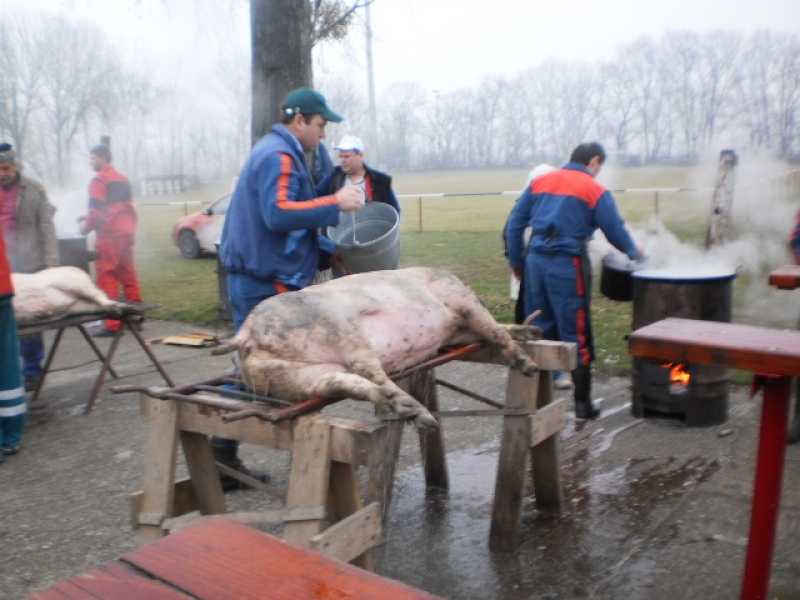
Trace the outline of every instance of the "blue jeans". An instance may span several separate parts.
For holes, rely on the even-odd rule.
[[[23,337],[19,340],[20,348],[20,354],[23,359],[22,375],[26,378],[37,378],[42,376],[43,370],[41,363],[44,358],[44,344],[42,332]]]

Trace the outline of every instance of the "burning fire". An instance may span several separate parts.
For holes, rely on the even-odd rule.
[[[684,386],[689,384],[690,376],[685,364],[674,363],[670,363],[663,366],[670,369],[670,380],[672,384]]]

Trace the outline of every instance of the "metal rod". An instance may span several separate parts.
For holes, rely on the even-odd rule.
[[[290,402],[267,396],[258,395],[251,391],[233,390],[207,385],[199,384],[195,386],[198,391],[208,391],[218,393],[223,396],[251,401],[260,401],[277,406],[286,407],[294,405]]]
[[[484,403],[497,408],[505,408],[505,405],[494,400],[471,391],[446,381],[436,378],[435,383],[437,384]]]
[[[489,344],[485,341],[481,341],[448,351],[431,359],[389,375],[390,379],[397,381],[405,378],[417,372],[438,366],[478,351],[484,348]]]

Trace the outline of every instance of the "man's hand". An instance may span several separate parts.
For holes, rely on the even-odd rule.
[[[342,258],[338,250],[337,250],[329,257],[329,266],[347,275],[351,274],[346,264]]]
[[[514,277],[517,281],[521,281],[522,280],[523,270],[521,269],[512,268],[512,273]]]
[[[341,188],[335,195],[339,201],[341,211],[347,211],[358,210],[364,206],[365,200],[364,192],[359,188],[350,186],[348,187]]]

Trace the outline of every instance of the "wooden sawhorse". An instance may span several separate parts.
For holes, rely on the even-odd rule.
[[[503,424],[489,542],[490,548],[497,551],[515,551],[519,545],[527,472],[530,464],[536,504],[538,511],[559,516],[563,515],[564,507],[560,470],[559,434],[566,422],[566,402],[562,399],[554,401],[552,371],[572,371],[576,365],[576,344],[541,340],[519,344],[542,370],[528,378],[516,369],[509,369],[505,406],[437,379],[434,368],[418,372],[400,383],[439,420],[440,427],[436,432],[420,433],[420,446],[426,483],[429,488],[450,489],[443,433],[446,418],[472,416],[503,416]],[[496,407],[488,410],[440,411],[436,384],[445,386]],[[388,477],[380,494],[385,519],[391,497],[391,486],[400,439],[397,427],[402,428],[403,422],[389,422],[390,434],[382,472]],[[493,348],[487,348],[458,360],[491,364],[507,365],[509,361]]]
[[[741,596],[742,600],[767,599],[778,516],[788,427],[790,387],[791,378],[800,376],[800,331],[772,329],[727,323],[670,318],[652,324],[634,331],[629,337],[629,350],[632,355],[665,362],[714,364],[756,372],[751,390],[754,395],[759,388],[764,390],[749,537]]]
[[[305,416],[275,424],[252,418],[225,422],[224,415],[253,408],[251,403],[198,393],[196,402],[173,399],[161,400],[142,393],[142,409],[150,427],[143,491],[132,497],[133,522],[139,528],[141,545],[157,540],[181,525],[180,516],[198,510],[202,516],[228,512],[208,438],[209,434],[293,452],[285,510],[233,515],[242,522],[285,521],[285,539],[371,569],[369,549],[380,541],[381,524],[390,503],[396,462],[405,421],[367,422],[321,415]],[[575,345],[558,342],[529,342],[523,347],[543,370],[530,379],[511,368],[505,409],[469,412],[503,417],[503,430],[490,539],[492,549],[511,551],[518,547],[527,465],[530,457],[538,510],[559,515],[563,514],[563,495],[560,477],[558,435],[565,422],[564,400],[553,402],[551,370],[571,370],[575,364]],[[420,434],[427,483],[440,488],[448,486],[442,430],[431,434]],[[464,411],[439,411],[432,370],[412,374],[400,383],[438,416],[463,416]],[[178,445],[183,448],[190,478],[175,482]],[[371,467],[371,475],[365,495],[368,506],[364,507],[356,467]],[[484,350],[472,360],[489,363],[506,363],[495,351]],[[326,515],[332,526],[325,530]]]

